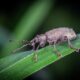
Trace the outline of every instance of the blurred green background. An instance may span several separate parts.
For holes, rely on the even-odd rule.
[[[77,32],[75,33],[80,33],[80,2],[77,0],[76,1],[66,0],[32,0],[26,1],[28,0],[14,0],[10,1],[9,0],[5,1],[1,1],[0,10],[0,55],[1,59],[3,57],[11,54],[11,52],[19,46],[22,45],[21,41],[25,39],[30,40],[35,37],[38,33],[39,34],[43,33],[53,28],[60,27],[71,27]],[[78,78],[78,74],[80,74],[80,68],[79,70],[80,64],[80,55],[75,53],[73,54],[72,54],[54,63],[39,71],[29,77],[24,79],[24,80],[28,79],[26,80],[56,80],[61,79],[65,80],[75,78],[73,77]],[[12,41],[10,44],[9,40],[13,40]]]

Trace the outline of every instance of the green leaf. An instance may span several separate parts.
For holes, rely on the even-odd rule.
[[[71,49],[67,46],[67,43],[63,43],[59,45],[57,45],[57,47],[58,49],[62,55],[62,57],[60,58],[53,52],[53,47],[49,46],[48,46],[37,51],[38,57],[38,61],[36,62],[34,62],[33,57],[34,54],[33,51],[29,51],[23,52],[16,54],[14,54],[10,56],[5,57],[1,59],[0,60],[0,79],[3,80],[22,80],[24,78],[29,76],[37,71],[38,71],[43,68],[54,62],[64,57],[65,56],[66,56],[72,53],[73,52],[75,51]],[[80,34],[79,34],[77,39],[73,40],[72,43],[75,47],[80,48]]]

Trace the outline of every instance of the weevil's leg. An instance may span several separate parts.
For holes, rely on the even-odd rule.
[[[62,56],[60,52],[58,51],[56,47],[56,43],[54,42],[53,48],[54,46],[54,52],[59,56],[57,57],[61,57]]]
[[[39,44],[35,50],[35,45],[33,48],[35,52],[34,51],[34,55],[33,58],[36,63],[38,59],[38,56],[36,51],[39,49]]]
[[[56,46],[56,42],[55,41],[53,46],[54,48],[54,52],[60,57],[61,57],[61,53],[57,50]],[[52,42],[49,42],[49,45],[52,45]]]
[[[70,40],[68,38],[68,44],[71,49],[73,49],[77,52],[79,52],[80,49],[76,48],[72,45]]]

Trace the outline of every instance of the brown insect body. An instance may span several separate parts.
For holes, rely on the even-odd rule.
[[[63,28],[59,28],[53,29],[49,31],[44,34],[37,35],[32,41],[31,39],[31,45],[34,47],[36,43],[40,43],[39,44],[40,47],[44,47],[46,43],[52,44],[56,43],[55,44],[59,42],[59,43],[62,42],[67,41],[67,39],[71,40],[76,38],[77,36],[73,29],[72,28],[68,28],[64,27]]]
[[[60,28],[58,28],[50,30],[47,32],[46,32],[43,34],[38,35],[31,40],[31,41],[24,45],[20,48],[19,48],[16,50],[14,52],[19,50],[24,47],[28,45],[31,45],[33,48],[33,50],[38,50],[39,47],[44,47],[46,43],[49,43],[49,45],[53,45],[54,47],[55,54],[56,52],[58,56],[62,56],[61,55],[57,49],[56,46],[57,43],[59,43],[67,41],[70,48],[73,49],[75,49],[78,53],[79,51],[80,50],[76,48],[71,44],[70,40],[72,40],[76,38],[77,36],[75,32],[72,28],[62,27]],[[37,60],[37,53],[35,53],[34,58],[36,62]],[[38,45],[36,49],[35,46],[37,44],[38,42]]]

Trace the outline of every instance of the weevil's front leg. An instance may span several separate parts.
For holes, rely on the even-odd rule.
[[[36,63],[38,59],[38,56],[36,51],[39,49],[39,44],[35,50],[35,45],[34,47],[34,48],[33,48],[35,52],[34,51],[34,55],[33,58]]]
[[[71,49],[73,49],[77,52],[79,52],[80,49],[74,47],[71,43],[69,39],[68,40],[68,44]]]
[[[60,52],[58,51],[56,47],[56,43],[55,42],[53,46],[54,48],[54,52],[59,56],[57,57],[61,57],[62,56]]]

